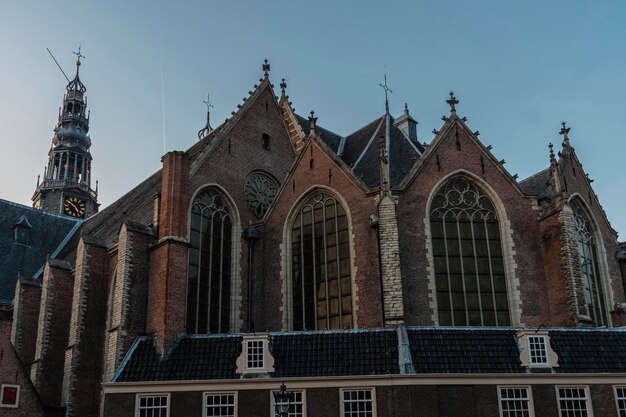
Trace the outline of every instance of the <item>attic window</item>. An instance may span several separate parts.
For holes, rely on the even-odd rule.
[[[30,231],[32,228],[27,218],[23,215],[13,226],[14,232],[14,238],[15,242],[20,244],[29,245],[30,237]]]
[[[267,150],[269,150],[270,142],[270,137],[268,134],[264,133],[262,135],[262,144],[261,142],[262,149]]]
[[[247,335],[243,336],[242,345],[242,352],[236,361],[237,365],[237,373],[242,374],[261,374],[274,372],[274,360],[269,351],[269,334],[256,335]]]
[[[546,336],[528,336],[529,361],[530,365],[544,366],[548,365],[548,361],[546,341]]]
[[[558,356],[551,346],[548,331],[528,331],[522,330],[516,333],[520,355],[521,366],[531,368],[552,368],[559,367],[558,362]]]

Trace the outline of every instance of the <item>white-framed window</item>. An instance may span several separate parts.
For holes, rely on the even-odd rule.
[[[169,417],[169,399],[170,395],[166,393],[161,393],[157,394],[137,394],[136,399],[136,410],[135,417]]]
[[[246,341],[246,369],[264,369],[264,341],[259,339],[252,339]]]
[[[237,417],[237,396],[236,392],[210,392],[204,394],[204,417]]]
[[[294,397],[290,404],[288,417],[306,417],[306,394],[304,390],[298,391],[291,391],[294,393]],[[270,392],[271,398],[271,415],[274,417],[280,417],[276,414],[275,401],[273,391]]]
[[[626,417],[626,386],[615,386],[614,388],[615,392],[615,396],[618,414],[619,417]]]
[[[549,362],[548,358],[546,336],[542,335],[528,335],[527,337],[529,353],[529,361],[531,366],[549,366]]]
[[[2,384],[0,388],[0,408],[18,408],[19,404],[20,390],[20,385]]]
[[[498,388],[500,415],[502,417],[534,417],[534,408],[532,400],[532,391],[530,386],[500,386]]]
[[[375,392],[374,388],[352,388],[348,389],[341,389],[340,391],[341,417],[376,417],[376,411]]]
[[[559,414],[562,417],[593,417],[588,386],[557,386],[556,388]]]
[[[251,334],[249,335],[243,335],[241,353],[236,361],[237,368],[236,373],[245,375],[250,374],[256,374],[271,373],[275,371],[274,366],[274,359],[271,354],[269,345],[270,339],[268,334]]]

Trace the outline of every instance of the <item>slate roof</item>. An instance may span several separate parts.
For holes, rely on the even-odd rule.
[[[153,197],[161,191],[161,170],[159,170],[137,186],[120,198],[95,215],[85,221],[83,227],[83,233],[101,241],[108,247],[116,243],[120,227],[124,221],[129,221],[143,225],[151,225],[153,221],[153,208],[154,202]]]
[[[116,382],[139,381],[195,380],[212,379],[232,379],[237,378],[235,361],[241,353],[242,339],[239,335],[228,335],[210,336],[188,336],[181,338],[164,360],[160,360],[152,337],[144,336],[138,338],[130,351],[131,355],[122,365],[121,371],[115,378]]]
[[[388,328],[307,332],[284,332],[270,333],[270,351],[275,360],[275,372],[269,374],[270,378],[377,375],[401,374],[399,363],[406,359],[399,352],[405,352],[409,356],[416,374],[503,374],[528,373],[528,369],[520,365],[516,334],[519,328],[494,328],[406,327],[408,347],[403,346],[397,330]],[[137,339],[114,378],[114,382],[220,379],[238,379],[242,376],[236,373],[236,360],[242,350],[242,336],[237,334],[181,336],[161,360],[151,337],[144,336]],[[626,373],[626,329],[550,329],[549,333],[552,346],[559,358],[559,367],[553,369],[557,373]]]
[[[13,301],[15,286],[18,274],[27,278],[32,278],[45,262],[47,256],[55,251],[55,250],[74,228],[80,224],[80,220],[63,215],[46,212],[27,206],[0,199],[0,305],[10,305]],[[19,222],[26,227],[30,226],[30,236],[28,245],[15,242],[14,233],[14,225]]]
[[[392,329],[381,329],[379,330],[342,331],[282,333],[272,334],[270,338],[270,349],[275,360],[275,370],[274,377],[340,376],[351,375],[370,375],[399,374],[397,336],[396,331]]]
[[[362,178],[366,185],[371,188],[378,188],[380,184],[379,165],[379,138],[386,135],[386,126],[387,120],[386,115],[382,115],[358,130],[344,138],[337,134],[316,125],[316,131],[321,137],[353,170],[357,177]],[[416,142],[411,142],[394,123],[394,119],[390,116],[388,121],[391,125],[390,130],[389,151],[388,158],[390,170],[390,184],[392,188],[398,186],[402,181],[419,156],[424,150],[422,145]],[[296,114],[297,119],[307,136],[310,129],[308,120]],[[344,144],[339,154],[342,139]]]
[[[553,198],[553,193],[551,184],[550,173],[550,168],[547,168],[519,182],[519,186],[525,194],[536,195],[540,198]]]

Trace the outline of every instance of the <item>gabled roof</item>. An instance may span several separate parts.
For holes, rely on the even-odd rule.
[[[152,224],[153,218],[154,196],[161,192],[161,170],[159,170],[120,198],[95,215],[85,221],[82,228],[83,233],[104,243],[105,246],[109,247],[117,243],[118,233],[123,222],[129,221],[148,226]]]
[[[66,216],[47,212],[30,207],[0,199],[0,305],[10,305],[13,301],[15,286],[18,275],[31,279],[44,263],[48,255],[54,251],[58,246],[81,222],[76,219]],[[28,244],[16,243],[14,235],[14,228],[17,224],[28,228],[30,226]]]
[[[459,327],[401,327],[397,329],[385,328],[324,331],[284,332],[270,333],[269,350],[275,360],[274,371],[269,378],[281,378],[333,376],[436,374],[520,374],[529,372],[527,368],[522,367],[516,334],[521,328]],[[181,335],[168,350],[169,354],[162,357],[158,354],[153,337],[139,337],[120,366],[112,382],[158,381],[173,380],[183,381],[215,379],[239,379],[236,369],[236,360],[242,352],[242,336],[237,334],[211,335]],[[562,374],[593,373],[626,373],[626,329],[548,329],[551,345],[559,358],[558,367],[553,367],[553,372]],[[399,363],[413,362],[401,373]]]

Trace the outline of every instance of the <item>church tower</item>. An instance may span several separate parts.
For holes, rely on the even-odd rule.
[[[55,128],[51,147],[48,154],[49,162],[44,172],[42,181],[37,180],[37,187],[32,198],[34,207],[47,211],[59,213],[78,218],[87,218],[94,214],[98,211],[97,195],[97,181],[95,192],[91,187],[91,166],[92,158],[89,151],[92,142],[88,135],[89,125],[89,114],[86,110],[87,102],[85,95],[86,89],[79,77],[79,72],[82,56],[78,48],[76,66],[76,74],[74,78],[66,87],[67,91],[63,99],[63,104],[59,111],[58,123]]]

